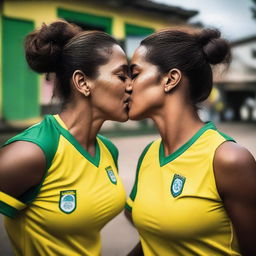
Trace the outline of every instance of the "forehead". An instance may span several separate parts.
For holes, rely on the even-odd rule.
[[[126,72],[126,71],[128,68],[128,62],[125,54],[121,47],[118,45],[114,45],[109,49],[108,50],[108,54],[107,59],[108,59],[106,63],[98,67],[98,72],[101,74],[108,74],[116,71],[123,70]]]
[[[119,66],[122,65],[127,65],[127,59],[125,54],[121,47],[118,45],[113,45],[111,49],[111,53],[108,58],[109,58],[108,63],[107,61],[106,65],[110,65],[114,68]]]
[[[146,57],[147,49],[145,46],[142,46],[138,47],[135,51],[131,61],[132,64],[137,64],[139,62],[146,62],[145,57]]]

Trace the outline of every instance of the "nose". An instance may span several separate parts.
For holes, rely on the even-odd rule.
[[[126,93],[127,93],[131,94],[132,92],[132,83],[130,80],[127,84],[125,89]]]

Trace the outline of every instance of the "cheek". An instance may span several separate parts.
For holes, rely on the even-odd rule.
[[[136,79],[133,87],[133,91],[132,95],[134,96],[134,100],[136,101],[145,102],[153,102],[158,101],[159,97],[161,97],[163,93],[163,91],[160,83],[158,80],[156,75],[146,75],[142,77],[140,77],[136,82]]]
[[[124,97],[125,91],[125,84],[123,83],[117,83],[117,84],[112,86],[112,91],[114,96],[118,99],[122,99]]]
[[[139,116],[144,117],[146,117],[144,115],[148,116],[152,113],[153,113],[155,109],[157,109],[162,106],[164,99],[164,92],[160,84],[156,83],[152,84],[153,83],[149,84],[145,85],[147,86],[140,86],[136,87],[136,85],[134,86],[132,98],[132,102],[130,112],[131,115],[135,117]]]
[[[144,109],[158,107],[162,104],[163,98],[163,93],[159,84],[155,87],[151,87],[147,88],[139,93],[137,99],[135,97],[135,103],[139,103],[141,107],[146,108]]]
[[[100,86],[100,87],[97,92],[97,98],[99,102],[103,102],[107,101],[107,102],[112,104],[115,102],[121,101],[124,96],[125,89],[124,85],[118,82],[114,82],[110,80],[111,81],[105,81],[97,85]]]
[[[125,91],[125,87],[124,83],[118,81],[114,81],[114,79],[110,82],[106,82],[106,81],[96,84],[99,86],[97,92],[95,92],[95,95],[93,103],[94,107],[107,119],[117,121],[126,121],[128,117],[127,118],[127,114],[125,111],[124,101]]]

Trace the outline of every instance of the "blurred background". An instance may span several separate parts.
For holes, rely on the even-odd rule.
[[[214,27],[220,29],[223,36],[230,41],[233,59],[228,69],[220,65],[214,71],[214,87],[208,100],[200,106],[199,113],[204,121],[213,120],[219,129],[233,137],[241,144],[247,147],[256,157],[256,0],[132,0],[68,0],[64,1],[24,0],[1,0],[0,6],[0,143],[33,124],[40,121],[45,114],[56,113],[60,108],[58,100],[52,97],[53,87],[52,82],[47,81],[44,75],[39,76],[29,69],[24,58],[23,43],[24,37],[32,30],[41,26],[43,22],[48,23],[60,18],[79,25],[86,30],[102,30],[114,36],[120,43],[130,58],[142,39],[153,32],[166,27],[186,26],[192,29],[207,27]],[[119,149],[120,153],[119,163],[121,175],[128,195],[133,184],[137,160],[144,147],[158,135],[150,119],[138,122],[130,121],[123,123],[106,122],[102,128],[101,133],[111,138]],[[102,231],[103,249],[103,256],[124,256],[136,242],[138,238],[137,234],[121,213],[118,217],[109,223]],[[0,218],[0,256],[12,256],[11,249]]]

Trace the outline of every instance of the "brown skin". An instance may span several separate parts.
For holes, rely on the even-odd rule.
[[[46,165],[45,157],[41,149],[36,145],[29,142],[19,141],[11,144],[7,146],[0,151],[0,190],[14,197],[18,197],[27,190],[35,185],[39,184],[44,172]]]
[[[194,107],[188,98],[187,93],[188,82],[178,69],[172,69],[167,74],[163,75],[160,74],[157,67],[145,60],[146,49],[143,45],[136,50],[131,62],[132,72],[132,90],[129,114],[129,118],[133,120],[140,120],[144,118],[151,118],[156,124],[164,143],[165,155],[168,155],[174,152],[196,133],[204,124],[200,119],[197,114]]]
[[[132,90],[129,117],[134,120],[139,120],[143,118],[151,118],[155,123],[163,140],[165,155],[169,155],[175,151],[192,137],[204,124],[199,118],[192,103],[188,97],[188,89],[189,83],[186,77],[177,69],[170,70],[168,74],[161,75],[158,71],[156,66],[146,61],[145,57],[146,51],[146,47],[142,46],[136,50],[131,62],[132,72]],[[256,255],[255,239],[256,235],[256,162],[252,155],[244,148],[232,142],[226,142],[219,146],[215,153],[214,162],[214,170],[218,192],[223,200],[224,206],[234,226],[242,255],[247,256]],[[138,244],[135,251],[130,252],[129,256],[142,255],[137,249],[142,246]],[[125,215],[131,215],[127,211]]]
[[[111,120],[123,122],[128,119],[127,108],[128,103],[126,102],[129,97],[129,90],[130,79],[128,76],[128,63],[125,54],[119,45],[114,45],[108,62],[98,68],[98,76],[94,79],[87,78],[80,70],[76,70],[73,75],[71,83],[72,93],[72,97],[70,101],[66,106],[63,112],[59,113],[61,118],[67,127],[69,131],[77,140],[91,155],[95,155],[95,144],[96,136],[104,121]],[[0,150],[0,190],[14,197],[18,197],[30,188],[40,183],[46,167],[46,161],[43,151],[36,145],[29,142],[19,141],[11,144]]]
[[[229,142],[225,142],[216,150],[214,161],[214,169],[217,187],[220,195],[223,200],[225,208],[235,228],[241,252],[245,256],[256,255],[256,249],[255,245],[256,239],[256,161],[248,150],[235,143]]]

